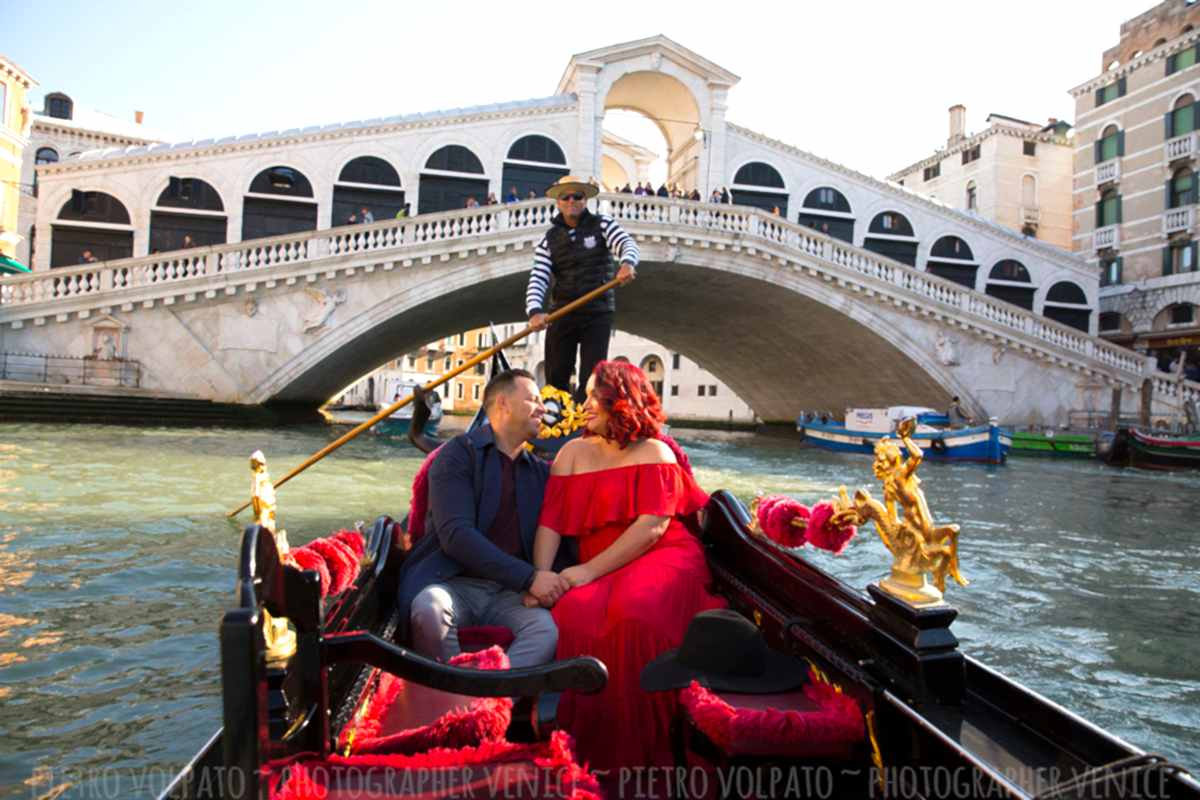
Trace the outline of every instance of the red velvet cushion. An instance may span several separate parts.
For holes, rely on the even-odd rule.
[[[815,758],[847,758],[855,744],[864,739],[865,731],[862,713],[855,701],[827,683],[821,682],[810,675],[810,681],[801,690],[783,694],[761,696],[713,692],[694,681],[680,693],[682,710],[695,726],[728,756],[746,755]]]

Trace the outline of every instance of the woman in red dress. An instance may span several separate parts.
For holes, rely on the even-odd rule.
[[[565,693],[559,709],[560,724],[574,736],[581,758],[600,771],[625,766],[672,764],[668,729],[677,704],[674,692],[646,693],[638,686],[641,668],[665,651],[679,646],[690,620],[697,612],[725,606],[707,591],[711,578],[700,543],[681,521],[705,505],[708,497],[695,483],[685,456],[659,429],[665,419],[659,399],[641,370],[625,362],[603,361],[596,367],[588,383],[586,435],[564,446],[554,461],[534,544],[534,565],[549,570],[563,536],[578,537],[580,563],[561,573],[572,586],[552,609],[559,631],[557,658],[593,655],[608,665],[609,681],[604,691],[591,695]]]

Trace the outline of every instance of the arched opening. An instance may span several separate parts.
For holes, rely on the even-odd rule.
[[[419,213],[423,214],[464,208],[474,204],[481,205],[486,201],[488,193],[488,182],[482,162],[470,149],[460,145],[447,145],[434,152],[428,159],[420,176],[419,199]]]
[[[1186,301],[1169,305],[1157,314],[1152,321],[1151,329],[1155,331],[1163,331],[1178,327],[1190,327],[1196,324],[1196,306]]]
[[[876,215],[871,221],[863,245],[864,249],[911,266],[916,266],[918,241],[910,221],[903,215],[895,211],[885,211]]]
[[[943,236],[934,243],[926,267],[927,272],[952,281],[968,288],[974,288],[978,265],[969,246],[965,241],[956,236]]]
[[[1028,271],[1018,260],[1006,259],[996,263],[989,273],[985,291],[988,295],[1028,310],[1033,310],[1035,289]]]
[[[1099,139],[1094,143],[1094,162],[1098,164],[1118,157],[1123,154],[1123,132],[1113,123],[1104,128]]]
[[[660,125],[639,111],[624,109],[613,109],[605,113],[603,125],[600,185],[611,191],[618,191],[628,184],[632,192],[653,195],[672,196],[667,181],[667,159],[663,154],[670,150]]]
[[[1052,285],[1047,294],[1043,314],[1048,318],[1085,332],[1089,330],[1090,318],[1092,312],[1082,288],[1070,281],[1062,281]]]
[[[731,188],[731,195],[733,204],[752,206],[771,212],[777,210],[779,215],[786,218],[788,214],[788,195],[782,175],[775,167],[764,162],[751,162],[741,166],[734,175]]]
[[[801,224],[847,242],[853,242],[854,220],[851,207],[844,194],[832,187],[825,186],[814,189],[807,194],[802,204],[803,208],[798,215],[797,221]]]
[[[1167,139],[1187,135],[1196,129],[1197,116],[1195,108],[1195,98],[1190,94],[1184,94],[1175,100],[1170,111],[1166,116],[1166,131]]]
[[[300,171],[290,167],[281,165],[262,170],[252,181],[243,203],[242,237],[243,241],[317,229],[317,208],[311,183]]]
[[[226,242],[228,223],[223,204],[218,192],[212,185],[198,178],[170,177],[166,188],[159,195],[150,216],[149,253],[165,252],[199,246],[222,244]]]
[[[601,160],[601,171],[600,182],[603,190],[613,192],[622,191],[624,186],[633,184],[633,180],[625,168],[617,159],[610,155],[603,154]]]
[[[654,169],[648,177],[656,186],[676,187],[684,196],[695,190],[705,197],[711,189],[711,181],[720,180],[706,166],[705,156],[708,140],[701,126],[699,106],[691,91],[679,79],[661,72],[638,71],[623,75],[612,84],[604,98],[605,117],[603,127],[640,144],[649,145],[656,137],[630,134],[630,127],[623,121],[632,115],[611,112],[632,112],[649,120],[658,131],[665,143],[665,163]]]
[[[644,358],[639,366],[643,371],[654,389],[655,393],[659,396],[660,400],[664,399],[663,391],[664,385],[665,369],[663,360],[658,355],[649,355]]]
[[[73,190],[71,197],[62,207],[52,228],[50,267],[64,267],[130,257],[133,249],[133,231],[127,209],[116,197],[102,192]]]
[[[372,156],[361,156],[351,160],[343,167],[333,188],[332,203],[332,222],[334,226],[392,219],[405,207],[405,196],[399,175],[395,168],[384,159]]]
[[[507,203],[527,198],[531,193],[537,197],[543,197],[547,188],[568,172],[565,154],[559,145],[550,138],[540,135],[527,135],[514,142],[507,154],[503,165],[501,187],[503,198]]]
[[[42,147],[37,149],[35,155],[34,164],[35,168],[33,172],[32,183],[32,188],[33,196],[36,197],[38,190],[38,179],[36,166],[55,163],[59,162],[59,154],[53,147]]]

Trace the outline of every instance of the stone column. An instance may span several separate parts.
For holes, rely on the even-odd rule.
[[[597,92],[598,66],[581,64],[576,67],[576,93],[578,98],[576,151],[572,160],[572,172],[584,176],[594,176],[599,177],[602,140],[601,131],[604,110]]]
[[[710,83],[710,105],[707,123],[707,145],[701,161],[702,174],[698,176],[705,202],[714,188],[727,185],[732,178],[726,174],[727,133],[725,115],[727,107],[728,85]]]

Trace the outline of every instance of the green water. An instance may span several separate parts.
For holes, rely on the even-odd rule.
[[[325,428],[283,430],[171,429],[0,424],[0,797],[150,797],[159,791],[220,725],[217,624],[232,597],[234,560],[241,527],[223,516],[249,495],[248,453],[261,447],[277,477],[335,437]],[[972,584],[949,594],[961,613],[954,627],[965,651],[1137,745],[1200,771],[1200,547],[1195,512],[1200,476],[1115,470],[1092,463],[1028,460],[1001,467],[931,464],[921,470],[937,518],[962,524],[961,567]],[[402,516],[419,456],[403,444],[363,436],[279,490],[280,520],[294,545],[382,513]],[[789,493],[809,503],[830,495],[841,484],[871,486],[869,458],[799,448],[793,441],[753,435],[678,431],[705,489],[727,488],[747,501],[758,491]],[[864,531],[840,557],[810,553],[822,566],[860,588],[885,571],[888,555],[876,538]]]

